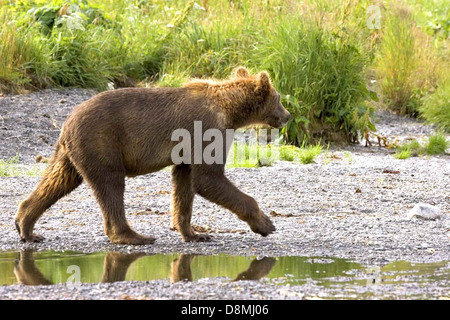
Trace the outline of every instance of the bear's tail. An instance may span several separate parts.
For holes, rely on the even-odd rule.
[[[83,179],[74,166],[68,157],[64,147],[59,141],[58,143],[55,152],[49,162],[49,165],[42,179],[36,188],[29,196],[29,197],[20,204],[15,220],[17,229],[22,239],[26,241],[35,241],[32,231],[36,222],[43,213],[58,200],[72,191],[82,183]]]

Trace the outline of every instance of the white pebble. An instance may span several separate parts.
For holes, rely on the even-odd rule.
[[[429,204],[423,203],[418,203],[407,213],[407,217],[410,219],[414,218],[412,217],[417,217],[429,220],[433,220],[441,218],[442,214],[442,211],[437,207]]]

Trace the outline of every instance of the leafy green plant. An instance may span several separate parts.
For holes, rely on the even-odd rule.
[[[287,161],[301,162],[303,164],[308,164],[313,163],[316,157],[322,153],[323,147],[318,143],[315,145],[310,145],[306,147],[304,143],[301,148],[291,145],[281,145],[279,148],[279,152],[280,160]]]
[[[297,147],[292,145],[281,145],[279,148],[279,152],[280,160],[287,161],[298,161],[300,157],[300,148]]]

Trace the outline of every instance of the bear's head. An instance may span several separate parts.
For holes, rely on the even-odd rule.
[[[249,87],[253,92],[247,96],[250,98],[246,101],[251,105],[252,113],[251,122],[270,126],[276,128],[282,128],[290,118],[291,114],[287,111],[281,103],[280,95],[273,86],[267,72],[263,71],[254,76],[253,77],[245,67],[239,67],[234,70],[233,75],[234,79],[240,79],[247,82]]]

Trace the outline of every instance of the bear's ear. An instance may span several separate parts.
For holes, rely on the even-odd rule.
[[[244,67],[238,67],[233,70],[232,75],[233,78],[245,78],[250,77],[250,74],[248,70]]]
[[[271,83],[269,75],[266,71],[263,71],[259,73],[256,78],[257,85],[256,86],[256,91],[260,93],[268,94],[270,92],[271,88]]]

